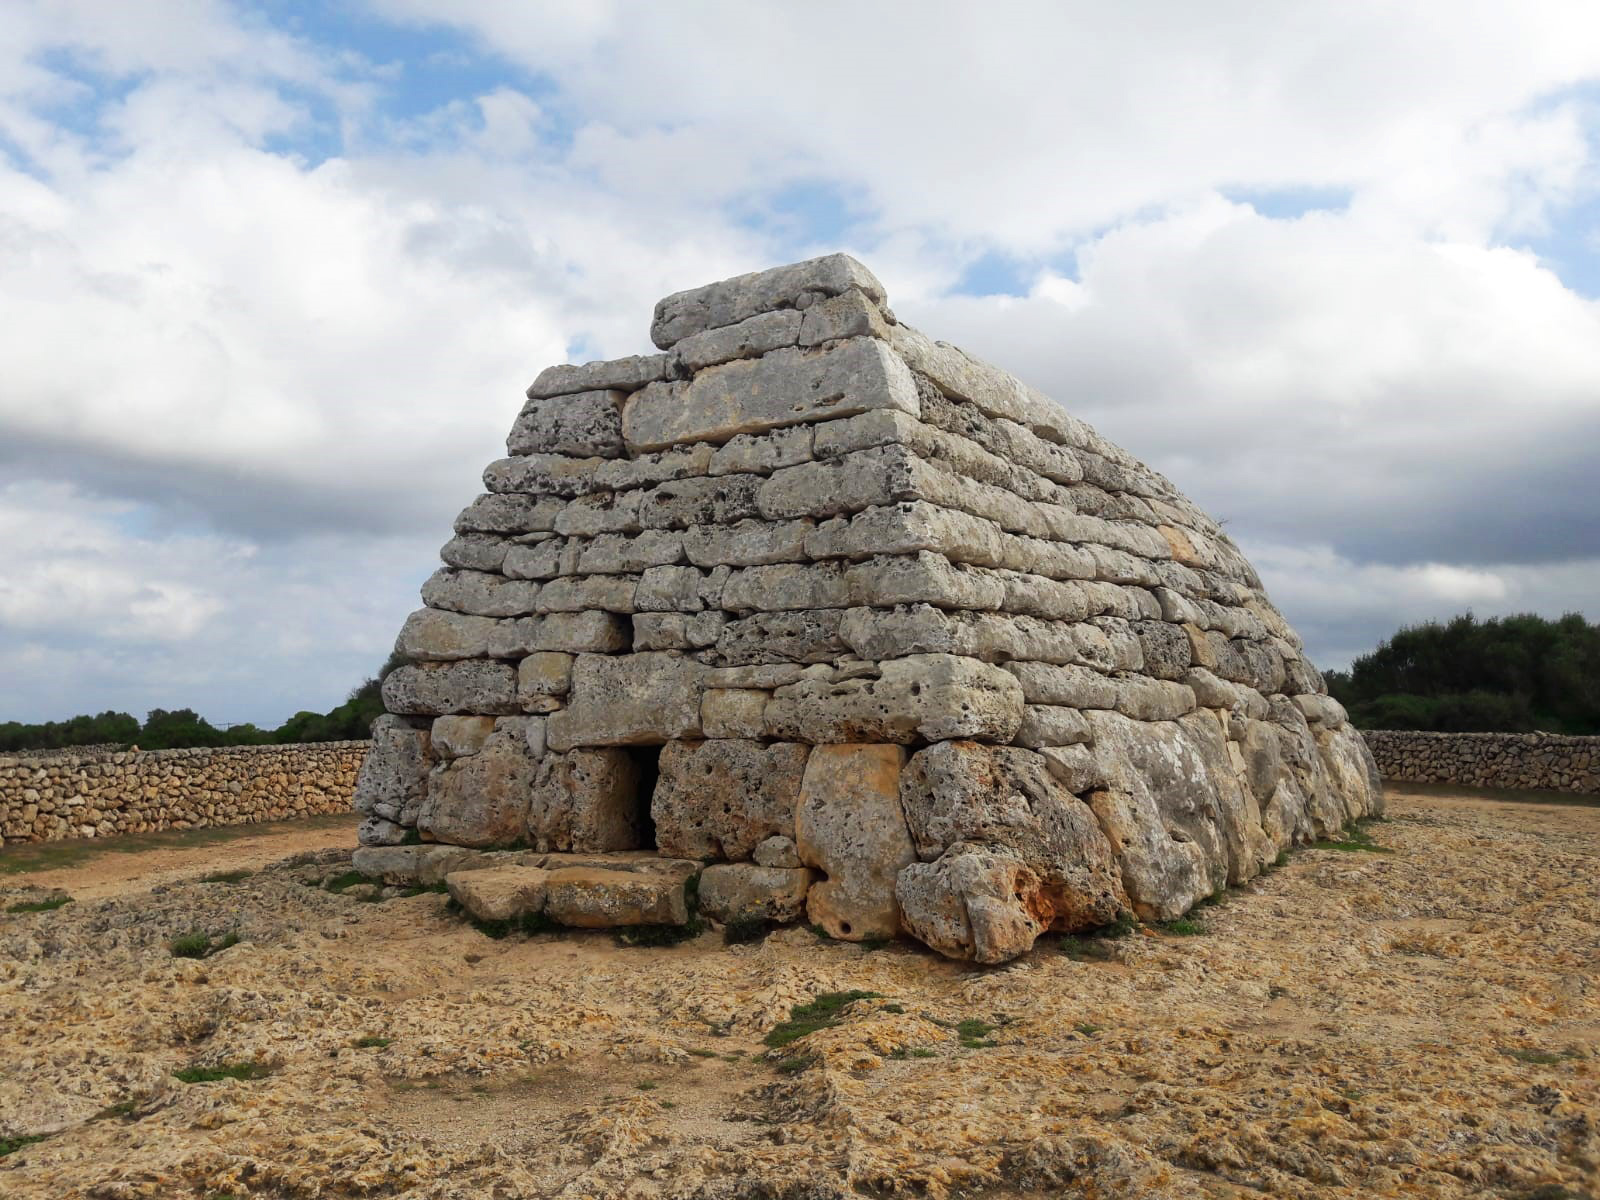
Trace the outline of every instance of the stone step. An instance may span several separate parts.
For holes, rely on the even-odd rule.
[[[645,854],[583,856],[553,854],[544,856],[547,865],[508,863],[449,873],[444,880],[450,894],[467,913],[479,921],[512,922],[539,915],[556,924],[579,928],[614,928],[644,925],[686,925],[691,915],[687,883],[700,872],[701,864],[692,860],[667,859]]]
[[[618,871],[664,872],[686,876],[697,873],[703,864],[694,859],[662,856],[650,851],[587,853],[544,852],[529,850],[479,850],[439,843],[395,846],[362,846],[352,854],[352,868],[387,885],[403,887],[433,887],[445,882],[447,875],[511,866],[556,869],[584,867]]]

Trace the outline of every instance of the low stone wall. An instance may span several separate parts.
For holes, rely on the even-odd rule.
[[[1600,737],[1568,737],[1551,734],[1452,733],[1370,730],[1362,732],[1382,775],[1386,780],[1454,784],[1505,789],[1529,789],[1600,794]]]
[[[363,741],[152,751],[110,751],[37,759],[0,756],[0,846],[15,842],[42,841],[270,821],[350,810],[356,775],[370,743]]]

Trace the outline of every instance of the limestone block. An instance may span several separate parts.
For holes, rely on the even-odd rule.
[[[801,332],[803,314],[794,308],[759,313],[737,323],[704,330],[680,340],[673,349],[683,367],[690,372],[738,359],[758,357],[778,348],[795,345]]]
[[[916,388],[904,364],[881,340],[859,337],[818,349],[781,348],[757,359],[740,360],[702,370],[684,386],[654,384],[628,398],[623,415],[624,434],[630,449],[655,450],[677,443],[703,441],[725,442],[734,435],[847,416],[873,409],[896,409],[916,415],[918,408]]]
[[[619,491],[649,487],[662,482],[708,474],[716,447],[708,442],[692,445],[674,446],[662,451],[641,454],[633,458],[606,461],[596,470],[595,481],[600,488]]]
[[[565,696],[570,689],[573,655],[567,652],[533,652],[518,663],[518,696],[525,708],[529,700]]]
[[[382,694],[388,712],[404,715],[507,714],[517,712],[515,672],[511,665],[491,659],[472,659],[446,663],[407,664],[390,673],[383,682]]]
[[[1004,963],[1028,951],[1046,927],[1049,906],[1041,904],[1042,890],[1037,874],[1009,853],[985,847],[958,847],[932,863],[911,863],[899,875],[895,890],[904,926],[911,935],[946,957],[988,964]]]
[[[1083,620],[1099,611],[1099,599],[1086,583],[1074,581],[1060,581],[1029,573],[1004,571],[994,573],[993,577],[1003,589],[1001,604],[994,605],[1008,612],[1057,621],[1075,622]]]
[[[765,839],[757,845],[753,854],[754,861],[759,865],[767,867],[792,868],[801,866],[796,847],[792,838],[780,835],[774,835]]]
[[[1030,704],[1025,707],[1023,719],[1013,740],[1015,744],[1026,748],[1059,747],[1088,742],[1092,739],[1092,732],[1088,722],[1080,710],[1067,706]]]
[[[575,458],[557,454],[535,453],[514,456],[494,461],[484,470],[483,480],[486,490],[492,493],[572,498],[588,494],[599,489],[595,477],[599,465],[607,460],[599,457]]]
[[[564,500],[551,496],[487,494],[475,499],[456,519],[454,527],[458,534],[484,533],[495,534],[518,534],[551,530],[556,516],[564,506]]]
[[[1113,681],[1100,673],[1081,666],[1049,664],[1040,662],[1020,661],[1005,663],[1003,668],[1017,679],[1029,704],[1055,705],[1078,709],[1109,709],[1115,707],[1117,693]]]
[[[794,743],[763,743],[745,738],[669,742],[660,754],[658,777],[650,808],[661,853],[697,858],[747,859],[768,836],[793,836],[796,804],[810,747]]]
[[[703,696],[701,706],[701,725],[706,737],[712,739],[741,738],[760,738],[764,732],[764,711],[771,694],[769,691],[749,689],[707,689]]]
[[[708,599],[714,602],[720,597],[720,589],[708,587],[709,575],[693,566],[668,565],[649,568],[642,574],[635,601],[640,612],[698,612],[708,607]],[[708,591],[716,591],[718,595],[708,597]]]
[[[898,409],[878,409],[817,425],[814,430],[813,453],[816,459],[835,458],[861,450],[894,443],[912,444],[916,437],[917,417]],[[919,408],[921,403],[921,393],[919,388]]]
[[[493,534],[472,532],[455,535],[441,550],[441,558],[448,566],[488,572],[500,572],[507,554],[514,544],[508,538]]]
[[[488,653],[489,642],[497,623],[489,617],[467,615],[428,607],[412,613],[405,622],[395,644],[395,653],[403,658],[414,661],[445,661],[485,657]]]
[[[1294,703],[1305,716],[1308,723],[1315,727],[1322,726],[1332,729],[1345,724],[1347,720],[1347,714],[1339,702],[1325,695],[1300,695],[1292,697]]]
[[[1109,681],[1115,693],[1113,707],[1125,715],[1140,721],[1169,721],[1176,720],[1194,711],[1198,704],[1193,690],[1185,685],[1136,675],[1112,677]]]
[[[717,662],[738,667],[760,664],[787,664],[831,662],[848,651],[840,636],[843,609],[795,612],[759,613],[727,623],[718,636],[716,644]]]
[[[902,746],[848,744],[815,747],[808,758],[795,817],[795,838],[800,861],[825,873],[826,879],[813,885],[807,897],[807,916],[831,936],[848,940],[891,937],[900,930],[899,911],[894,892],[897,875],[916,858],[899,800],[899,775],[907,755]]]
[[[437,756],[442,759],[453,759],[467,756],[478,752],[495,728],[495,718],[480,716],[441,716],[434,719],[431,729],[431,744]]]
[[[868,737],[874,741],[903,743],[961,737],[1010,742],[1022,720],[1023,690],[1016,680],[1003,670],[977,660],[951,655],[914,655],[882,663],[873,671],[858,675],[836,672],[829,676],[809,678],[775,691],[765,713],[769,736],[818,743],[859,741]]]
[[[553,741],[559,722],[561,738],[572,746],[659,744],[674,739],[699,736],[702,665],[675,652],[648,652],[617,656],[580,654],[574,665],[569,707],[550,721]]]
[[[888,339],[888,326],[880,302],[858,289],[853,289],[815,303],[806,309],[797,340],[801,346],[812,346],[839,339],[865,337]]]
[[[546,755],[540,762],[530,792],[526,818],[526,838],[537,850],[590,852],[637,850],[646,842],[644,823],[647,799],[639,794],[641,779],[638,763],[624,750],[605,748]]]
[[[374,814],[366,817],[358,826],[357,835],[359,845],[365,847],[386,847],[398,845],[403,842],[410,832],[402,825]],[[79,827],[79,836],[94,836],[98,831],[94,825],[84,825]],[[91,831],[83,834],[84,830]]]
[[[596,537],[608,534],[638,534],[642,529],[639,513],[644,494],[638,491],[624,492],[599,491],[592,494],[578,497],[563,507],[553,520],[554,531],[569,537]]]
[[[510,730],[493,732],[476,754],[437,765],[429,777],[428,794],[418,819],[418,830],[435,840],[461,846],[478,847],[509,844],[523,839],[530,797],[539,762],[532,754],[526,740]]]
[[[920,501],[908,501],[897,504],[867,508],[849,517],[835,517],[817,526],[804,543],[807,556],[815,559],[842,558],[859,559],[881,554],[913,554],[922,550],[940,553],[954,561],[994,567],[1007,562],[1003,533],[992,522]]]
[[[920,551],[904,556],[880,555],[849,567],[846,572],[847,605],[888,607],[899,604],[925,603],[944,608],[972,610],[991,610],[1000,608],[1005,598],[1005,588],[1001,581],[977,569],[953,565],[939,552]],[[812,570],[824,570],[824,564],[817,564]]]
[[[807,564],[787,563],[735,569],[731,574],[722,595],[721,605],[730,611],[769,612],[846,607],[851,602],[843,565],[830,563]]]
[[[925,498],[924,492],[938,492],[935,468],[929,467],[903,446],[887,445],[830,459],[783,468],[774,472],[762,485],[757,497],[760,515],[769,520],[830,516]]]
[[[429,608],[483,617],[513,617],[534,613],[540,586],[537,582],[507,579],[491,573],[443,568],[434,573],[423,585],[422,598]]]
[[[864,266],[846,254],[833,254],[770,270],[752,273],[670,295],[657,304],[650,332],[653,343],[664,350],[704,330],[733,325],[763,312],[797,307],[803,296],[833,296],[855,289],[877,304],[884,301],[884,288]]]
[[[542,371],[525,393],[531,399],[588,392],[595,390],[616,389],[626,392],[634,391],[649,383],[668,378],[673,357],[664,353],[580,364],[562,364],[549,367]]]
[[[636,652],[654,650],[693,650],[713,646],[727,622],[727,615],[719,611],[705,611],[693,613],[663,612],[641,612],[635,615],[633,625],[634,632],[632,649]]]
[[[524,916],[539,913],[545,904],[549,872],[539,867],[523,866],[503,866],[448,874],[444,880],[450,896],[472,917],[480,921],[493,922],[514,921]]]
[[[490,641],[490,653],[499,658],[517,658],[540,651],[612,653],[628,649],[631,641],[628,622],[625,617],[602,611],[551,613],[501,623]]]
[[[538,613],[564,612],[569,613],[582,613],[596,610],[627,614],[634,612],[640,577],[636,575],[572,575],[553,580],[541,585],[535,604]]]
[[[551,871],[546,881],[545,915],[563,925],[584,928],[610,928],[640,925],[684,925],[689,917],[684,877],[664,873],[636,872],[587,867],[570,867]]]
[[[618,390],[596,390],[551,398],[530,398],[514,424],[507,441],[507,449],[511,455],[556,454],[577,457],[621,458],[625,455],[621,426],[621,407],[627,393]]]
[[[1140,642],[1145,669],[1160,680],[1182,681],[1192,662],[1189,640],[1181,628],[1163,621],[1141,621],[1132,626]]]
[[[708,688],[762,689],[769,690],[796,682],[803,677],[805,670],[798,663],[781,663],[746,666],[712,668],[705,671],[704,682]]]
[[[712,919],[723,922],[763,920],[784,923],[796,921],[805,910],[806,895],[817,875],[809,869],[764,867],[748,863],[731,863],[708,866],[700,877],[698,896],[700,910]]]
[[[654,566],[681,563],[684,557],[684,534],[674,531],[650,529],[633,536],[609,534],[596,537],[582,546],[577,562],[577,572],[585,575],[640,573]]]
[[[761,434],[739,434],[717,449],[713,457],[710,472],[712,476],[740,473],[769,473],[777,469],[811,460],[814,432],[811,426],[801,425],[777,429]]]
[[[564,573],[563,567],[572,555],[574,543],[564,538],[549,536],[537,542],[513,546],[507,551],[500,570],[508,579],[549,581]]]
[[[430,886],[443,882],[444,874],[451,870],[465,869],[469,866],[492,861],[479,851],[438,844],[413,844],[393,846],[361,846],[352,855],[352,868],[371,879],[381,880],[386,885],[405,887]]]
[[[1107,778],[1098,758],[1088,745],[1075,744],[1043,747],[1039,751],[1051,776],[1058,781],[1070,792],[1081,795],[1106,786]]]
[[[426,794],[428,774],[435,761],[428,727],[415,725],[403,717],[385,714],[374,720],[371,730],[371,745],[363,759],[356,780],[352,802],[355,811],[368,815],[382,809],[387,819],[413,825]]]
[[[726,526],[692,525],[683,532],[685,554],[690,562],[702,567],[725,565],[736,567],[775,563],[804,561],[807,557],[807,540],[816,526],[809,520],[770,522],[754,519],[745,519]]]
[[[1047,928],[1073,930],[1108,923],[1127,905],[1115,857],[1090,808],[1052,776],[1045,756],[1019,747],[992,747],[969,741],[944,741],[913,754],[900,778],[900,800],[919,858],[928,863],[964,842],[1001,850],[1030,867],[1040,880],[1030,911]]]
[[[766,477],[756,474],[732,474],[701,478],[690,478],[664,482],[644,494],[639,507],[639,519],[642,529],[683,529],[695,525],[726,525],[759,515],[758,496]]]

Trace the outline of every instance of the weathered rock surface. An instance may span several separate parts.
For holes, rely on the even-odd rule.
[[[913,863],[900,872],[895,889],[906,931],[945,956],[988,964],[1004,962],[1028,951],[1053,918],[1052,906],[1043,898],[1041,881],[1035,872],[1008,852],[961,843],[933,862]]]
[[[593,867],[567,867],[547,872],[544,914],[558,923],[581,928],[609,928],[642,925],[685,925],[689,915],[685,885],[689,876],[663,872],[632,872]]]
[[[814,872],[805,868],[766,867],[747,863],[727,863],[708,866],[700,877],[698,896],[700,911],[720,922],[745,922],[762,920],[785,923],[798,919],[805,911],[806,895],[816,877]]]
[[[718,739],[701,741],[683,740],[669,742],[661,751],[658,775],[650,808],[657,846],[665,853],[697,858],[748,859],[762,842],[772,836],[793,837],[796,807],[810,746],[794,743],[765,743],[748,739]]]
[[[546,900],[547,882],[551,873],[541,868],[526,866],[504,866],[446,874],[445,882],[450,895],[472,917],[484,922],[508,922],[542,911]]]
[[[640,794],[640,774],[637,762],[623,749],[601,748],[546,755],[539,763],[532,787],[526,818],[527,840],[540,851],[616,851],[641,849],[645,839],[645,809]]]
[[[823,871],[827,878],[813,885],[807,896],[807,917],[833,937],[854,941],[895,936],[901,926],[894,888],[899,873],[917,858],[899,797],[899,776],[907,754],[899,745],[825,745],[816,747],[808,758],[795,818],[797,851],[803,864]]]
[[[524,737],[514,730],[494,731],[476,754],[437,765],[430,774],[427,799],[422,806],[417,825],[424,837],[460,846],[479,847],[510,844],[523,839],[531,795],[538,766]]]

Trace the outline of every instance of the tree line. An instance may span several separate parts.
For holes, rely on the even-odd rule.
[[[1346,707],[1356,727],[1457,732],[1526,732],[1536,730],[1569,735],[1600,735],[1600,626],[1573,612],[1553,621],[1530,613],[1478,621],[1470,612],[1445,622],[1431,622],[1401,629],[1372,652],[1355,660],[1348,672],[1329,671],[1325,676],[1331,693]]]
[[[384,712],[380,691],[382,680],[402,661],[392,654],[376,677],[367,679],[350,692],[348,699],[325,714],[301,710],[275,729],[263,729],[248,723],[217,727],[191,709],[152,709],[143,722],[126,712],[108,711],[95,715],[80,715],[61,721],[27,724],[14,721],[0,723],[0,753],[114,743],[137,746],[143,750],[278,744],[367,739],[373,720]]]

